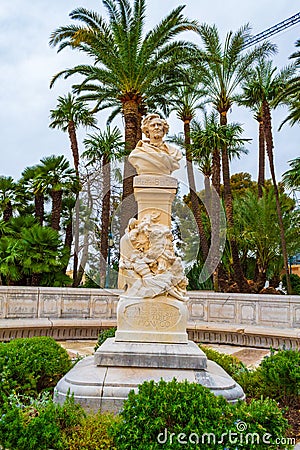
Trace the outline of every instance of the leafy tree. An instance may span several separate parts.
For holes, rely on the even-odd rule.
[[[244,51],[244,45],[245,41],[250,35],[250,29],[248,25],[243,26],[235,33],[231,32],[227,33],[223,46],[216,27],[203,24],[200,28],[200,36],[204,45],[204,50],[200,51],[199,62],[199,71],[203,83],[207,91],[207,95],[213,106],[219,113],[221,125],[227,125],[227,114],[234,102],[237,88],[245,77],[251,67],[259,56],[270,52],[273,48],[270,44],[266,43],[249,51]],[[234,223],[231,188],[230,187],[230,179],[229,158],[227,146],[223,143],[221,155],[224,189],[224,195],[226,215],[229,229],[233,229]],[[234,272],[235,279],[239,287],[240,291],[248,291],[249,287],[245,278],[240,264],[237,244],[233,233],[230,233],[230,241],[233,260]]]
[[[207,173],[212,173],[212,181],[213,189],[211,192],[211,208],[210,212],[211,226],[211,243],[210,256],[208,262],[209,271],[214,270],[214,285],[216,291],[218,287],[219,270],[221,269],[218,265],[221,255],[221,249],[222,227],[220,225],[222,221],[221,212],[222,210],[220,202],[220,168],[221,150],[225,145],[230,159],[235,156],[239,157],[245,151],[243,144],[247,139],[242,138],[242,127],[238,124],[234,124],[220,125],[217,121],[216,113],[214,111],[209,115],[205,115],[203,127],[198,121],[194,123],[191,136],[193,144],[192,148],[194,160],[202,164],[206,161],[206,168]],[[210,156],[211,158],[211,169],[210,166]]]
[[[64,156],[57,156],[54,155],[42,158],[39,167],[39,172],[36,178],[36,189],[40,190],[43,192],[48,192],[52,200],[51,222],[51,226],[53,229],[58,231],[60,228],[60,220],[62,208],[62,203],[63,191],[67,192],[72,191],[76,193],[78,190],[78,184],[76,175],[74,170],[70,168],[70,164]]]
[[[185,75],[185,83],[177,86],[173,90],[170,97],[170,111],[175,111],[178,117],[183,123],[184,139],[175,136],[170,140],[180,145],[185,150],[187,172],[191,205],[196,222],[202,250],[203,258],[206,259],[208,255],[208,241],[203,226],[200,207],[199,200],[196,190],[196,186],[193,167],[193,156],[191,148],[191,121],[195,118],[197,109],[203,109],[203,103],[204,91],[199,86],[199,79],[197,79],[197,72],[193,71],[193,72],[186,70]]]
[[[100,285],[104,287],[106,272],[106,264],[108,253],[110,220],[111,204],[111,160],[120,158],[123,154],[122,149],[124,145],[122,141],[122,135],[119,129],[116,127],[112,129],[108,126],[105,131],[90,135],[83,141],[86,149],[83,155],[87,160],[87,165],[93,165],[98,162],[102,164],[101,165],[103,192],[101,210],[100,252],[101,253],[100,266]]]
[[[27,167],[23,170],[19,184],[23,189],[23,193],[24,197],[29,191],[34,197],[35,217],[42,226],[44,221],[45,198],[45,194],[38,181],[38,177],[42,168],[37,165],[34,166]]]
[[[74,74],[81,74],[84,78],[81,88],[90,91],[88,99],[96,101],[96,110],[111,107],[117,107],[117,111],[121,110],[124,117],[126,146],[129,152],[135,147],[140,133],[141,116],[145,111],[147,99],[153,97],[154,93],[162,96],[168,89],[170,85],[163,82],[167,73],[171,75],[174,67],[181,62],[185,63],[190,51],[194,50],[196,46],[188,42],[173,39],[184,30],[198,31],[198,25],[196,21],[190,21],[182,15],[183,6],[179,6],[173,10],[156,26],[144,35],[146,0],[134,0],[132,7],[129,0],[104,0],[103,4],[108,13],[108,22],[98,13],[82,8],[77,8],[70,13],[71,19],[80,21],[83,25],[71,25],[60,27],[51,34],[50,41],[50,46],[58,46],[58,52],[67,47],[84,52],[93,59],[93,65],[86,65],[82,64],[63,71],[54,76],[51,85],[60,77],[67,78]],[[124,167],[123,200],[133,193],[132,180],[134,173],[126,158]],[[133,216],[133,211],[129,210],[130,215],[124,215],[121,227],[124,231],[128,218]],[[170,75],[168,82],[172,79]]]
[[[0,238],[0,273],[6,281],[6,284],[39,285],[61,285],[70,282],[69,278],[61,274],[62,269],[65,264],[68,257],[64,251],[58,232],[49,227],[43,227],[37,223],[35,219],[31,216],[19,216],[21,217],[11,218],[5,231]]]
[[[289,161],[289,162],[291,169],[290,169],[283,174],[283,182],[287,188],[292,190],[295,191],[299,191],[300,189],[300,157],[293,159]]]
[[[248,254],[248,258],[251,254],[255,255],[258,271],[258,282],[263,287],[267,277],[271,277],[276,261],[281,260],[280,243],[280,232],[279,225],[277,220],[276,201],[274,194],[274,187],[268,190],[263,189],[263,196],[257,200],[256,194],[253,190],[249,190],[241,197],[237,198],[235,202],[236,220],[238,228],[237,233],[241,242],[247,248]],[[291,208],[289,199],[283,195],[281,198],[281,203],[284,214],[284,223],[286,230],[288,248],[290,252],[299,246],[299,225],[296,224],[299,219],[299,214]]]
[[[79,177],[79,152],[76,131],[79,126],[91,127],[96,125],[96,120],[84,103],[69,92],[66,96],[58,98],[57,108],[50,111],[50,120],[51,118],[50,128],[57,128],[68,133],[70,141],[76,175]]]

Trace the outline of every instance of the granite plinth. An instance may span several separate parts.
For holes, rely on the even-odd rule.
[[[162,379],[168,382],[175,378],[180,382],[185,380],[200,384],[210,389],[213,394],[224,396],[228,402],[234,403],[245,398],[243,390],[222,368],[215,363],[210,361],[207,362],[207,368],[202,370],[192,369],[171,369],[136,367],[107,367],[95,365],[93,356],[89,356],[79,362],[60,380],[55,389],[54,396],[54,402],[62,404],[65,400],[68,394],[74,394],[74,400],[82,405],[88,411],[97,411],[118,413],[122,408],[123,403],[131,390],[138,391],[138,385],[151,380],[158,382]]]
[[[203,351],[193,342],[189,341],[185,344],[140,343],[132,342],[118,342],[113,338],[108,338],[96,352],[94,356],[94,362],[96,366],[119,367],[134,367],[188,369],[193,369],[198,370],[205,369],[207,365],[207,358]]]

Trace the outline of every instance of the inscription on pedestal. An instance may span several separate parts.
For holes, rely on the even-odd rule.
[[[139,176],[135,176],[134,181],[134,187],[152,187],[177,188],[178,183],[176,179],[170,176],[141,175]]]
[[[162,304],[157,305],[153,304],[136,304],[127,306],[125,309],[124,314],[126,322],[132,327],[141,327],[145,329],[165,330],[175,326],[180,321],[181,315],[178,309],[170,305]]]

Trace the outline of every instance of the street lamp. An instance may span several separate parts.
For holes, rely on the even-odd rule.
[[[105,283],[105,288],[109,288],[110,286],[110,272],[111,266],[110,268],[111,258],[111,250],[114,245],[113,236],[111,231],[109,231],[108,238],[108,247],[107,266]]]

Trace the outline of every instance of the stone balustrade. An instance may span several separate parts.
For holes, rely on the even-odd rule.
[[[233,294],[216,293],[209,291],[190,291],[188,305],[189,314],[188,329],[189,338],[199,342],[210,342],[262,347],[267,348],[271,346],[277,348],[283,345],[294,348],[300,346],[300,296],[274,295]],[[120,291],[103,289],[28,287],[14,287],[0,286],[0,340],[7,340],[17,337],[24,337],[38,335],[50,335],[57,339],[92,339],[96,338],[101,329],[116,325],[116,312]]]

